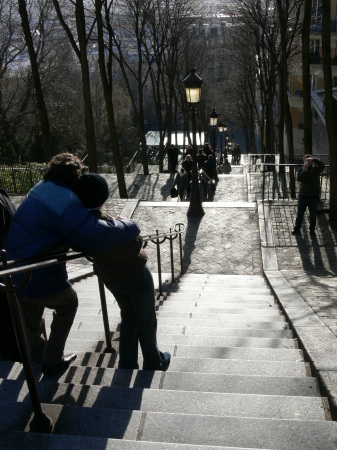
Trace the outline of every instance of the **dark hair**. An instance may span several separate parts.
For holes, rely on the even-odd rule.
[[[51,181],[60,183],[64,184],[68,186],[72,186],[76,180],[80,177],[81,173],[82,165],[80,160],[77,156],[70,153],[60,153],[62,154],[55,155],[47,165],[43,177],[44,181]]]

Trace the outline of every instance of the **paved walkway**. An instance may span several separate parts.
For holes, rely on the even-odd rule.
[[[152,173],[148,176],[129,174],[126,179],[130,201],[119,199],[116,177],[112,175],[105,175],[110,187],[111,197],[104,207],[109,213],[119,215],[137,204],[132,217],[139,223],[142,235],[153,234],[155,230],[166,231],[176,223],[183,221],[186,225],[186,232],[183,239],[184,271],[192,273],[230,274],[265,274],[275,294],[279,299],[286,314],[294,326],[294,331],[302,345],[332,403],[333,408],[337,409],[337,231],[330,228],[327,213],[323,211],[318,215],[317,236],[312,238],[309,234],[307,217],[304,222],[302,235],[294,237],[291,233],[297,209],[295,201],[256,202],[248,195],[246,170],[241,166],[234,166],[232,175],[221,175],[213,202],[203,202],[205,214],[202,218],[192,218],[187,216],[188,202],[172,201],[169,195],[173,182],[173,175]],[[86,260],[69,264],[69,275],[72,280],[91,270],[91,265]],[[156,248],[150,244],[147,249],[151,271],[156,272]],[[163,272],[170,272],[168,248],[162,248]],[[21,197],[13,198],[16,204],[20,203]]]

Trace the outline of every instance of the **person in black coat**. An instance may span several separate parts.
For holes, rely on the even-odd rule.
[[[170,173],[174,174],[175,172],[176,174],[176,167],[178,163],[178,161],[179,149],[172,144],[172,145],[169,146],[167,152],[168,156],[169,168]]]
[[[187,154],[185,159],[182,164],[182,166],[187,174],[188,178],[188,182],[187,189],[186,189],[188,196],[190,192],[190,186],[192,178],[192,174],[193,162],[192,158],[190,154]]]

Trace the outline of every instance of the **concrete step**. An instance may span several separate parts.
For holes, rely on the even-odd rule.
[[[73,449],[90,450],[94,449],[115,450],[158,450],[158,443],[146,441],[132,441],[128,440],[81,436],[66,436],[54,434],[32,433],[17,432],[0,432],[0,439],[2,446],[2,450],[25,449],[43,450],[48,449],[58,450]],[[178,444],[165,443],[160,442],[160,450],[259,450],[257,449],[249,449],[241,447],[230,447],[218,446]]]
[[[263,316],[264,317],[277,318],[282,317],[282,320],[284,320],[279,309],[267,307],[264,309],[255,309],[233,308],[200,308],[196,307],[190,308],[169,307],[163,308],[159,307],[158,314],[163,317],[189,317],[191,313],[194,317],[202,316],[212,318],[211,316],[221,317],[232,314],[245,316],[246,315],[259,317]],[[90,316],[101,315],[101,310],[100,305],[96,307],[80,307],[78,310],[77,315],[86,316],[84,315]],[[112,314],[119,314],[119,308],[112,308],[108,307],[108,312],[112,310]]]
[[[192,415],[199,414],[219,416],[266,418],[301,420],[327,420],[322,397],[311,397],[229,393],[176,390],[130,388],[109,386],[89,385],[71,385],[67,383],[45,382],[38,385],[39,398],[42,403],[58,404],[89,408],[109,408],[133,411],[188,414]],[[4,380],[0,386],[0,396],[1,404],[10,403],[12,398],[17,402],[30,402],[27,384],[18,380]]]
[[[179,345],[174,350],[174,355],[179,357],[198,358],[230,359],[258,360],[265,361],[302,361],[303,359],[302,351],[297,349],[283,349],[275,348],[271,349],[267,348],[255,348],[233,347],[218,347],[196,346],[191,346]],[[170,351],[169,347],[166,351]]]
[[[297,346],[297,341],[292,339],[284,338],[272,338],[223,336],[211,336],[195,335],[158,333],[158,343],[161,344],[190,345],[220,347],[246,347],[269,348],[286,348],[290,349]],[[103,332],[98,330],[90,331],[80,329],[78,330],[72,329],[67,340],[97,341],[104,340],[105,336]],[[119,337],[111,331],[110,336],[112,340],[119,339]]]
[[[103,437],[108,438],[157,442],[159,446],[163,442],[194,445],[221,446],[224,442],[228,447],[258,448],[263,449],[270,448],[280,450],[316,450],[320,448],[327,450],[336,450],[336,443],[337,423],[330,421],[275,419],[267,419],[190,414],[180,414],[119,410],[107,408],[82,408],[74,406],[67,406],[42,404],[43,411],[54,421],[54,434]],[[26,403],[5,404],[1,411],[0,431],[5,432],[28,429],[28,424],[31,413],[31,404]]]
[[[267,297],[261,296],[254,297],[252,298],[248,296],[243,296],[239,298],[227,297],[216,297],[212,296],[212,298],[201,297],[180,295],[173,293],[163,300],[159,300],[159,303],[163,305],[173,305],[178,304],[182,305],[196,304],[201,306],[205,305],[206,306],[217,307],[220,305],[225,305],[229,304],[251,307],[256,307],[253,305],[261,305],[266,306],[270,305],[277,306],[274,297],[270,296]]]
[[[220,312],[224,310],[233,309],[256,310],[261,310],[261,313],[266,310],[280,311],[279,306],[275,302],[261,301],[257,302],[253,302],[217,301],[210,301],[186,300],[182,301],[169,299],[159,302],[158,309],[162,311],[177,309],[184,311],[188,309],[194,311],[196,308],[205,312]]]
[[[178,357],[176,356],[172,358],[170,368],[166,375],[170,372],[182,372],[200,374],[234,375],[238,376],[285,377],[295,378],[302,377],[311,376],[310,366],[301,359],[295,361],[278,361],[243,359],[223,359]],[[78,352],[76,361],[69,368],[65,373],[73,373],[77,366],[92,368],[117,368],[118,360],[118,354],[94,352],[84,351],[86,352]],[[10,368],[6,368],[7,376],[16,378],[22,369],[22,365],[18,363],[10,363]],[[41,377],[41,365],[33,364],[38,377]],[[153,372],[157,376],[161,372],[155,372],[148,371],[152,378]],[[139,365],[142,366],[142,357],[139,353]]]
[[[43,409],[52,418],[55,425],[54,434],[40,441],[41,447],[35,445],[34,435],[30,434],[32,441],[26,448],[37,450],[78,447],[99,449],[104,438],[103,448],[147,449],[198,450],[213,448],[303,450],[336,448],[336,423],[331,421],[327,399],[321,397],[317,380],[311,376],[310,365],[305,362],[301,351],[263,278],[259,276],[212,276],[206,275],[182,276],[180,285],[164,283],[169,295],[156,296],[159,348],[172,354],[171,366],[167,372],[117,369],[120,355],[104,353],[105,339],[97,281],[94,277],[82,283],[76,283],[80,304],[66,347],[66,353],[75,351],[78,355],[74,363],[65,371],[52,377],[44,377],[38,364],[33,365]],[[27,430],[31,411],[31,405],[21,364],[4,364],[0,364],[0,403],[0,431],[5,432],[9,443],[14,430]],[[112,294],[106,289],[112,345],[118,349],[120,314],[118,306]],[[49,327],[52,312],[46,309],[46,320]],[[30,438],[18,432],[23,442]],[[142,355],[139,349],[139,366],[142,367]]]
[[[210,373],[194,373],[169,371],[164,374],[157,371],[127,370],[110,368],[77,366],[75,362],[68,370],[52,377],[43,377],[40,365],[34,365],[34,372],[37,379],[41,382],[52,382],[75,384],[138,388],[191,391],[271,395],[299,396],[316,397],[320,395],[317,379],[312,377],[281,376],[233,375]],[[8,374],[7,378],[11,380],[19,380],[24,381],[25,377],[22,365],[17,363]]]
[[[217,293],[220,295],[246,295],[244,294],[253,295],[271,295],[270,290],[265,287],[261,287],[257,288],[238,286],[237,287],[231,286],[221,285],[223,284],[215,285],[209,285],[197,286],[191,283],[192,284],[172,285],[169,290],[170,293],[184,292],[196,292],[200,294],[206,294]]]
[[[251,309],[253,310],[243,309],[218,308],[200,309],[196,307],[192,309],[190,308],[169,308],[163,310],[159,309],[158,314],[161,318],[168,317],[166,318],[175,317],[184,317],[188,319],[195,318],[202,318],[206,320],[216,318],[216,317],[221,321],[223,316],[226,320],[227,315],[233,315],[239,317],[249,317],[253,320],[255,318],[259,320],[262,318],[266,320],[275,320],[273,319],[279,320],[280,316],[284,321],[284,319],[279,310],[268,308],[270,309],[261,310]]]

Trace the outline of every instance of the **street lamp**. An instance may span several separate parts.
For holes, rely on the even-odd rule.
[[[201,88],[203,81],[196,73],[196,69],[190,69],[189,75],[183,80],[185,88],[186,96],[187,101],[192,112],[192,123],[193,145],[193,153],[192,176],[192,182],[190,202],[187,214],[191,216],[203,216],[205,213],[202,206],[199,185],[199,181],[197,163],[197,155],[196,132],[196,105],[200,102],[201,94]]]
[[[221,144],[220,152],[221,152],[220,160],[220,164],[223,164],[223,148],[222,137],[222,133],[227,131],[227,125],[220,120],[218,123],[218,129],[220,134]]]
[[[216,151],[215,132],[215,128],[217,124],[218,118],[218,114],[214,108],[213,109],[209,114],[210,120],[210,124],[212,131],[212,147],[214,152]]]

